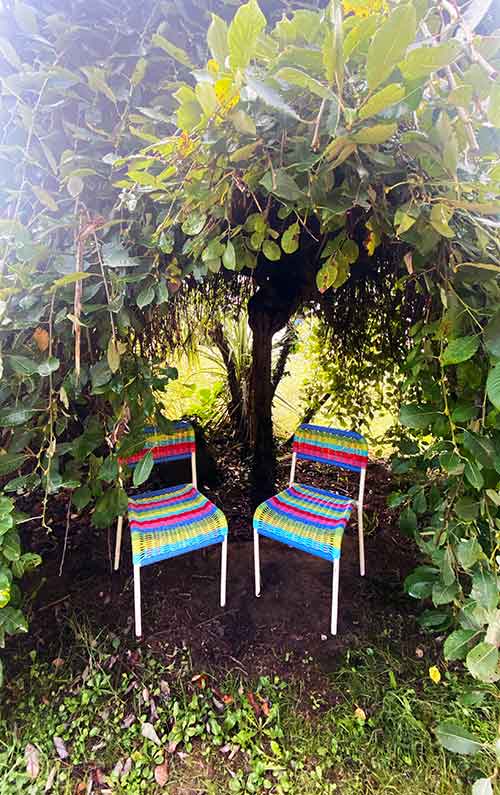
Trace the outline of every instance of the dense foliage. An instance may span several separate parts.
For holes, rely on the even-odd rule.
[[[229,25],[215,14],[208,30],[209,59],[177,25],[174,44],[165,20],[172,22],[171,3],[140,10],[142,31],[137,38],[137,8],[128,7],[98,32],[84,3],[71,6],[71,26],[64,15],[19,4],[4,16],[0,51],[3,61],[0,156],[9,167],[1,187],[2,221],[1,335],[4,369],[1,391],[2,473],[11,477],[4,489],[13,496],[44,489],[42,526],[48,525],[48,496],[64,488],[78,509],[94,503],[93,523],[105,527],[125,508],[125,493],[118,477],[116,452],[121,433],[128,422],[137,427],[155,408],[153,396],[176,373],[140,354],[139,339],[154,316],[167,313],[171,297],[185,280],[248,278],[255,288],[248,307],[253,333],[253,433],[264,464],[272,437],[272,337],[301,306],[320,308],[335,327],[335,317],[360,317],[375,284],[392,299],[399,284],[404,301],[391,304],[403,328],[420,311],[405,386],[409,397],[400,419],[415,432],[409,456],[396,464],[401,474],[417,467],[411,491],[394,499],[403,505],[402,524],[432,561],[406,581],[411,595],[433,599],[438,612],[423,614],[428,627],[451,629],[460,622],[444,647],[449,660],[465,657],[474,676],[491,681],[498,677],[499,616],[497,568],[499,516],[500,362],[498,304],[499,89],[497,83],[499,36],[475,31],[474,7],[463,13],[454,4],[329,4],[325,10],[300,9],[269,27],[256,0],[240,5]],[[10,543],[0,549],[5,594],[0,620],[7,631],[24,628],[11,578],[21,555],[16,531],[8,518],[3,525]]]

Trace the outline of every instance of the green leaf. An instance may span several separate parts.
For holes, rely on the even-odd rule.
[[[38,365],[37,371],[41,377],[46,377],[57,371],[59,369],[60,363],[59,359],[55,357],[48,357],[45,361]]]
[[[294,179],[290,176],[286,170],[281,168],[276,170],[273,175],[269,170],[259,182],[270,192],[281,198],[287,199],[292,202],[297,201],[304,198],[304,194],[298,186]]]
[[[21,453],[17,454],[11,454],[8,453],[4,454],[0,454],[0,476],[6,475],[11,473],[21,467],[24,462],[27,458],[26,454]]]
[[[487,350],[492,356],[500,358],[500,310],[498,310],[491,320],[488,323],[484,331],[483,338],[484,344]]]
[[[375,145],[383,143],[390,139],[395,133],[397,129],[397,124],[393,123],[394,124],[380,124],[363,128],[350,136],[350,140],[358,144]]]
[[[483,641],[470,650],[466,658],[466,666],[473,677],[487,683],[491,683],[498,680],[500,677],[498,670],[499,652],[497,648],[488,642]]]
[[[432,594],[432,598],[433,602],[436,607],[445,604],[451,603],[459,594],[459,588],[457,582],[453,581],[451,584],[446,584],[442,581],[438,581],[433,585]]]
[[[362,120],[375,115],[390,106],[401,101],[405,95],[405,89],[401,84],[393,83],[383,88],[367,100],[358,111],[358,119]]]
[[[202,230],[206,221],[206,215],[198,211],[192,211],[182,224],[182,231],[189,236],[197,236]]]
[[[232,271],[236,270],[236,255],[234,246],[232,242],[228,240],[225,247],[224,252],[222,256],[222,261],[225,268]]]
[[[277,90],[266,83],[249,76],[247,79],[247,85],[255,94],[260,100],[277,112],[280,112],[297,120],[300,118],[292,107],[286,102]]]
[[[152,45],[161,49],[184,66],[192,69],[193,65],[187,53],[182,49],[172,43],[158,32],[153,34],[152,39]]]
[[[4,534],[14,526],[14,520],[13,515],[8,513],[0,516],[0,535]]]
[[[474,573],[472,580],[472,587],[471,596],[483,607],[489,610],[493,610],[498,606],[499,596],[499,590],[497,578],[493,571],[483,568],[481,568]]]
[[[293,254],[298,250],[300,238],[300,227],[298,222],[295,222],[288,227],[282,235],[281,246],[284,252],[288,254]]]
[[[103,68],[95,67],[81,67],[81,71],[86,75],[89,86],[95,93],[101,93],[109,99],[114,104],[116,104],[116,99],[111,89],[106,81],[106,72]]]
[[[17,561],[21,556],[21,547],[19,534],[15,529],[11,529],[2,537],[0,547],[2,553],[8,561]]]
[[[126,493],[120,485],[109,489],[98,499],[92,515],[92,523],[95,527],[102,528],[108,527],[114,519],[123,514],[127,511],[128,503],[128,498]]]
[[[411,535],[416,532],[417,526],[417,517],[415,511],[409,507],[407,507],[400,513],[399,525],[401,532],[407,535]]]
[[[263,242],[262,250],[267,259],[273,261],[278,261],[281,257],[281,250],[279,246],[275,242],[268,240]]]
[[[472,497],[464,496],[457,500],[454,505],[455,511],[458,517],[469,522],[477,518],[479,507],[477,500],[473,499]]]
[[[349,59],[350,56],[363,42],[372,37],[377,29],[379,17],[374,14],[362,19],[358,19],[346,35],[344,39],[344,46],[343,48],[345,60]]]
[[[83,510],[90,502],[92,498],[92,494],[90,489],[88,485],[84,485],[74,491],[72,495],[72,501],[78,511]]]
[[[379,28],[372,40],[368,50],[366,70],[369,89],[373,90],[389,76],[398,62],[402,59],[406,52],[407,47],[414,41],[416,34],[416,13],[413,5],[403,5],[397,7],[392,11],[387,19]]]
[[[429,406],[414,404],[401,405],[399,419],[402,425],[415,429],[423,429],[428,427],[441,415]]]
[[[75,273],[68,274],[55,280],[52,284],[50,290],[54,291],[61,287],[80,281],[82,281],[92,276],[96,275],[91,273],[85,272],[73,272]]]
[[[436,568],[428,566],[418,566],[411,574],[407,576],[404,582],[404,589],[407,594],[413,598],[422,599],[429,597],[431,595],[433,587],[439,576],[439,572]]]
[[[206,117],[213,117],[218,106],[218,102],[214,86],[207,82],[201,82],[196,85],[195,92],[198,101]]]
[[[332,96],[329,88],[325,86],[302,70],[291,67],[282,67],[276,74],[276,78],[305,89],[322,98],[328,98]]]
[[[154,286],[150,285],[141,290],[138,294],[136,300],[137,306],[142,309],[152,303],[154,299],[155,295]]]
[[[103,358],[90,368],[90,372],[93,389],[99,388],[109,383],[112,377],[112,373],[108,365],[107,360]]]
[[[451,633],[446,640],[444,644],[444,653],[445,659],[451,661],[464,659],[468,651],[471,640],[478,634],[476,630],[470,629],[460,629]]]
[[[470,485],[477,490],[481,490],[484,485],[484,479],[481,470],[480,466],[474,461],[468,461],[465,465],[464,472],[466,478]]]
[[[453,215],[453,210],[444,205],[442,202],[438,202],[433,204],[430,215],[430,222],[434,229],[442,236],[448,238],[453,238],[455,235],[454,231],[449,227],[449,222]]]
[[[426,45],[412,50],[408,55],[405,61],[400,64],[400,69],[405,79],[409,81],[417,80],[443,68],[453,62],[458,56],[463,48],[458,42],[450,41],[445,43],[434,46]]]
[[[15,408],[11,409],[7,409],[0,410],[0,427],[10,427],[27,424],[38,411],[34,409]]]
[[[248,135],[254,137],[256,134],[256,126],[253,120],[245,111],[238,109],[229,114],[229,118],[237,131],[245,135]],[[235,159],[236,152],[234,152],[230,159],[234,161]],[[254,151],[256,144],[251,144],[252,148],[251,152]],[[241,147],[238,151],[245,148],[247,147]]]
[[[239,7],[229,27],[227,37],[229,52],[229,60],[230,66],[233,71],[246,68],[255,54],[258,39],[266,26],[266,19],[256,0],[251,0]]]
[[[326,31],[322,50],[323,62],[325,69],[325,76],[330,86],[336,85],[337,90],[339,97],[342,97],[344,78],[343,22],[342,7],[340,0],[330,0],[326,12]]]
[[[486,388],[487,394],[489,399],[496,409],[500,410],[500,362],[490,369],[488,374]]]
[[[452,451],[441,453],[439,460],[441,468],[450,474],[461,474],[464,469],[464,464],[462,460],[458,454]]]
[[[480,340],[479,336],[466,336],[451,340],[443,352],[441,359],[443,366],[458,364],[472,358],[479,348]]]
[[[469,539],[460,542],[456,548],[456,553],[459,564],[466,570],[471,569],[484,555],[482,548],[478,541],[475,539]]]
[[[38,371],[38,364],[27,357],[19,355],[7,355],[5,358],[14,372],[18,375],[25,376],[32,376]]]
[[[450,720],[447,720],[440,723],[436,729],[436,736],[443,747],[450,751],[465,755],[471,755],[480,751],[482,747],[481,740],[463,727]]]
[[[207,42],[213,58],[223,67],[229,53],[227,35],[228,37],[228,27],[225,21],[217,15],[212,13],[212,18],[207,35]]]
[[[151,450],[150,449],[134,468],[133,477],[133,485],[137,487],[146,481],[150,475],[154,465],[154,458]]]

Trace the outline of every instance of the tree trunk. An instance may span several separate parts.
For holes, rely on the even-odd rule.
[[[254,500],[256,504],[273,494],[276,474],[276,465],[272,416],[273,387],[271,366],[272,354],[273,325],[271,316],[263,310],[251,312],[251,325],[253,334],[252,351],[252,361],[249,396],[250,402],[250,441],[253,453],[252,470],[252,481],[254,493]]]

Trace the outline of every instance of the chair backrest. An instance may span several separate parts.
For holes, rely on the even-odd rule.
[[[337,466],[341,468],[361,473],[367,467],[368,459],[368,444],[362,435],[354,431],[347,431],[323,426],[308,424],[302,424],[295,434],[293,444],[293,452],[297,459],[305,459]]]
[[[195,439],[195,433],[192,425],[185,421],[171,422],[171,430],[167,433],[153,426],[148,426],[143,429],[146,439],[144,446],[141,450],[125,458],[119,459],[120,464],[133,468],[151,451],[155,463],[192,458],[193,484],[196,486],[195,457],[196,448]]]

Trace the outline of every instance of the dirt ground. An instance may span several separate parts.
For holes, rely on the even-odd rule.
[[[356,520],[348,527],[343,543],[340,571],[339,619],[338,636],[329,636],[332,567],[325,561],[264,538],[261,542],[262,594],[258,600],[254,597],[251,521],[248,468],[241,463],[238,449],[222,441],[211,451],[218,462],[218,478],[202,463],[200,488],[227,514],[229,529],[227,607],[219,608],[220,547],[212,547],[142,569],[143,638],[139,644],[169,655],[176,648],[187,648],[195,668],[217,669],[219,673],[240,672],[251,677],[272,672],[291,678],[311,676],[309,662],[315,659],[316,677],[333,669],[337,657],[348,648],[366,647],[389,634],[395,635],[399,643],[412,645],[417,631],[412,615],[413,603],[402,593],[402,580],[415,564],[415,546],[398,532],[393,514],[386,507],[386,496],[392,490],[391,475],[383,463],[371,463],[368,469],[365,508],[367,576],[359,577]],[[24,538],[25,546],[43,555],[43,564],[33,575],[28,585],[31,590],[30,635],[22,642],[44,654],[56,656],[66,639],[68,615],[88,616],[95,632],[108,627],[134,648],[132,567],[129,536],[125,531],[120,571],[111,573],[111,554],[114,541],[114,527],[108,532],[91,529],[89,514],[71,521],[62,573],[59,577],[65,530],[66,500],[64,496],[53,505],[54,532]],[[333,487],[332,472],[326,467],[302,463],[297,479],[325,488]],[[286,454],[279,462],[279,488],[285,487],[291,458]],[[349,477],[352,495],[356,494],[355,478]]]

